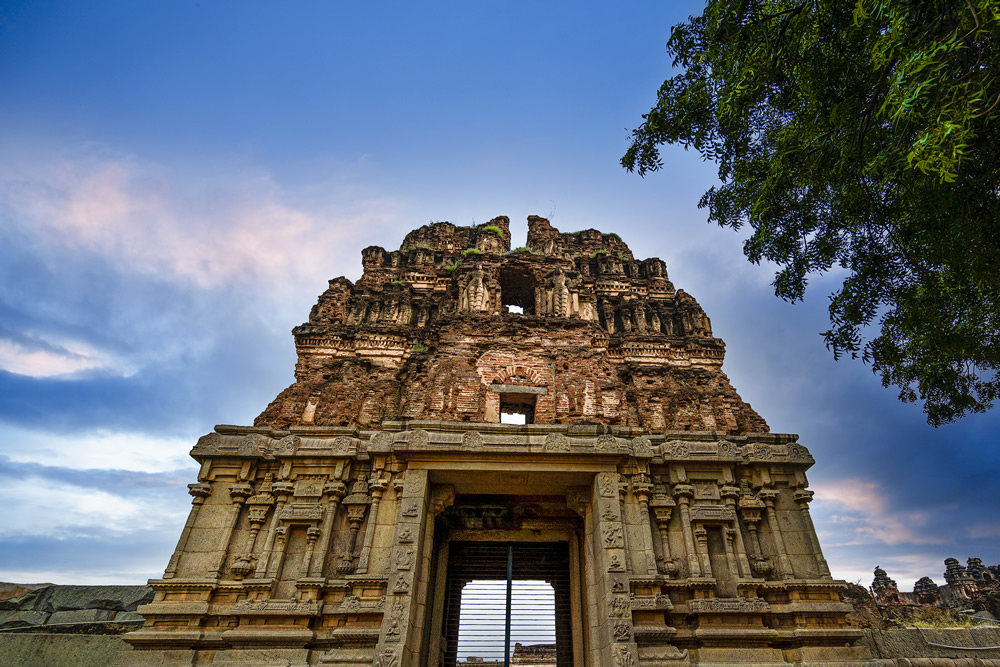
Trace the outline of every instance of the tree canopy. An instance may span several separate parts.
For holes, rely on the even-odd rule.
[[[856,5],[835,0],[710,0],[702,14],[672,28],[667,48],[680,72],[663,83],[656,104],[635,131],[622,165],[643,175],[661,168],[660,145],[680,144],[717,163],[721,184],[708,190],[699,203],[720,226],[753,230],[743,249],[750,262],[769,260],[780,265],[773,284],[777,295],[792,302],[803,298],[809,274],[842,269],[847,277],[830,299],[831,328],[822,335],[835,356],[862,357],[905,402],[922,401],[928,423],[936,426],[991,407],[1000,392],[1000,126],[1000,0],[857,0]]]

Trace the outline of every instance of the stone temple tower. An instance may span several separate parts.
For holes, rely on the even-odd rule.
[[[701,663],[816,664],[862,660],[858,631],[846,623],[851,606],[840,602],[810,519],[806,471],[815,461],[794,435],[776,434],[736,392],[721,369],[725,348],[696,299],[671,284],[661,259],[637,259],[619,236],[592,230],[563,234],[542,217],[530,216],[527,247],[511,250],[507,217],[469,228],[438,222],[412,231],[395,252],[372,246],[362,251],[364,274],[358,282],[333,278],[304,323],[293,330],[298,357],[294,380],[250,426],[218,426],[191,450],[201,466],[187,523],[162,578],[151,581],[156,601],[141,609],[146,626],[130,634],[127,664],[253,664],[427,667],[473,663],[464,642],[503,640],[512,611],[495,626],[476,625],[471,581],[502,581],[509,600],[519,581],[541,582],[551,602],[527,606],[528,625],[551,628],[546,641],[516,649],[539,664],[626,667]],[[516,414],[524,424],[503,423]]]

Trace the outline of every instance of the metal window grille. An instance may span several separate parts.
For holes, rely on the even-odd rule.
[[[449,545],[448,584],[446,593],[445,644],[444,665],[489,665],[548,664],[559,667],[572,665],[572,647],[569,596],[568,549],[566,543],[532,543],[454,542]],[[473,655],[479,662],[468,661]]]

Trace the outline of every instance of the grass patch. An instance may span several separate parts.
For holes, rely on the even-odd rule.
[[[492,232],[499,236],[503,237],[503,230],[495,225],[489,225],[482,227],[483,231]]]
[[[457,257],[451,264],[447,264],[442,267],[446,271],[453,271],[459,267],[463,261],[463,257]]]
[[[532,249],[528,247],[522,246],[511,250],[506,254],[523,253],[528,253],[541,256],[545,254],[540,251]]]
[[[477,248],[469,248],[463,251],[463,258],[471,255],[480,255],[484,254],[483,251]]]
[[[605,249],[599,249],[590,255],[590,259],[594,259],[600,255],[607,255],[610,253]]]

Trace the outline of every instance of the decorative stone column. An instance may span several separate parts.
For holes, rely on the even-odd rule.
[[[329,480],[323,486],[323,496],[328,498],[324,516],[320,529],[319,541],[320,547],[309,571],[309,577],[322,577],[325,562],[332,536],[332,528],[340,501],[346,494],[346,485],[338,480]]]
[[[249,526],[248,534],[243,548],[230,567],[230,573],[240,580],[254,571],[254,548],[257,537],[266,519],[269,506],[248,506],[247,515]]]
[[[366,480],[360,478],[352,485],[351,493],[342,501],[347,510],[347,516],[350,528],[348,542],[337,566],[337,572],[341,574],[347,574],[354,571],[354,552],[359,531],[371,501],[368,495],[368,485]]]
[[[419,615],[417,595],[418,573],[423,560],[418,556],[425,550],[426,523],[434,521],[429,517],[428,506],[429,483],[427,470],[407,470],[397,506],[396,527],[393,548],[388,570],[389,579],[381,629],[373,663],[383,667],[407,667],[418,664],[417,651],[423,630],[415,622]]]
[[[384,493],[388,486],[388,481],[384,479],[379,475],[375,475],[369,480],[369,484],[371,492],[371,507],[368,513],[369,519],[366,528],[363,544],[358,563],[355,572],[360,574],[368,572],[368,564],[378,517],[378,510],[380,501]]]
[[[639,502],[641,532],[647,563],[647,574],[653,574],[658,570],[655,558],[655,550],[653,544],[652,527],[649,510],[649,499],[654,487],[649,480],[649,476],[643,473],[632,475],[632,484],[633,492]]]
[[[268,578],[273,578],[277,577],[285,556],[285,550],[288,534],[288,526],[279,526],[274,530],[275,546],[271,553],[270,564],[266,574]]]
[[[689,577],[701,577],[702,573],[699,556],[692,531],[690,512],[690,502],[694,492],[693,486],[686,484],[675,484],[672,491],[675,498],[680,507],[682,530],[684,535],[687,554]]]
[[[720,491],[721,496],[725,504],[730,510],[734,518],[733,523],[733,537],[735,549],[735,553],[739,568],[740,576],[749,578],[753,576],[750,568],[745,545],[743,539],[742,532],[739,527],[738,515],[736,509],[738,500],[740,496],[740,488],[733,486],[723,486]]]
[[[768,524],[777,552],[780,574],[785,579],[790,579],[794,576],[789,558],[788,558],[776,513],[776,501],[780,491],[773,489],[762,489],[758,495],[765,504]]]
[[[751,563],[753,575],[760,577],[766,577],[772,572],[773,567],[768,558],[763,554],[758,533],[758,526],[762,519],[762,512],[764,505],[759,499],[748,495],[743,495],[739,501],[740,513],[749,533],[751,553],[749,559]]]
[[[591,592],[599,596],[598,605],[600,620],[599,642],[608,648],[601,663],[622,667],[638,667],[638,650],[635,641],[631,607],[629,578],[625,570],[624,531],[619,496],[621,476],[616,472],[601,472],[596,475],[593,492],[595,515],[597,526],[595,557],[595,567],[599,568],[594,577],[596,589]]]
[[[252,495],[253,490],[249,483],[237,483],[229,486],[229,491],[232,504],[226,520],[225,528],[220,532],[219,539],[216,549],[219,553],[214,566],[209,569],[206,575],[210,578],[218,578],[222,576],[230,542],[243,505],[247,498]]]
[[[317,540],[321,534],[321,530],[314,526],[309,526],[306,531],[306,548],[302,558],[302,562],[300,571],[307,578],[312,567],[313,556]]]
[[[801,511],[804,525],[809,536],[810,544],[816,559],[817,567],[820,577],[832,577],[827,563],[823,555],[809,510],[809,504],[814,496],[814,492],[806,489],[797,489],[793,496]]]
[[[711,565],[711,561],[708,548],[708,541],[707,530],[702,523],[698,523],[693,531],[694,540],[698,559],[701,566],[701,576],[710,578],[714,576]]]
[[[657,493],[653,495],[651,503],[660,539],[660,554],[658,562],[659,571],[672,578],[678,577],[680,571],[678,561],[672,557],[669,542],[669,524],[673,509],[676,505],[675,501],[666,495]]]
[[[163,575],[164,579],[175,578],[181,555],[185,551],[191,531],[197,520],[200,509],[206,498],[212,493],[210,484],[203,482],[188,485],[189,493],[192,497],[192,507],[177,544]]]
[[[276,498],[276,503],[272,515],[268,534],[254,577],[259,578],[264,578],[270,570],[270,562],[274,548],[274,544],[280,521],[280,516],[289,497],[294,492],[294,485],[286,481],[279,481],[272,484],[272,491]]]
[[[623,560],[622,561],[626,571],[631,574],[633,569],[631,560],[627,554],[631,553],[628,532],[625,523],[624,511],[626,507],[626,501],[629,487],[627,479],[624,475],[618,475],[618,488],[619,508],[623,514],[620,517],[622,531],[622,546],[624,550]]]

